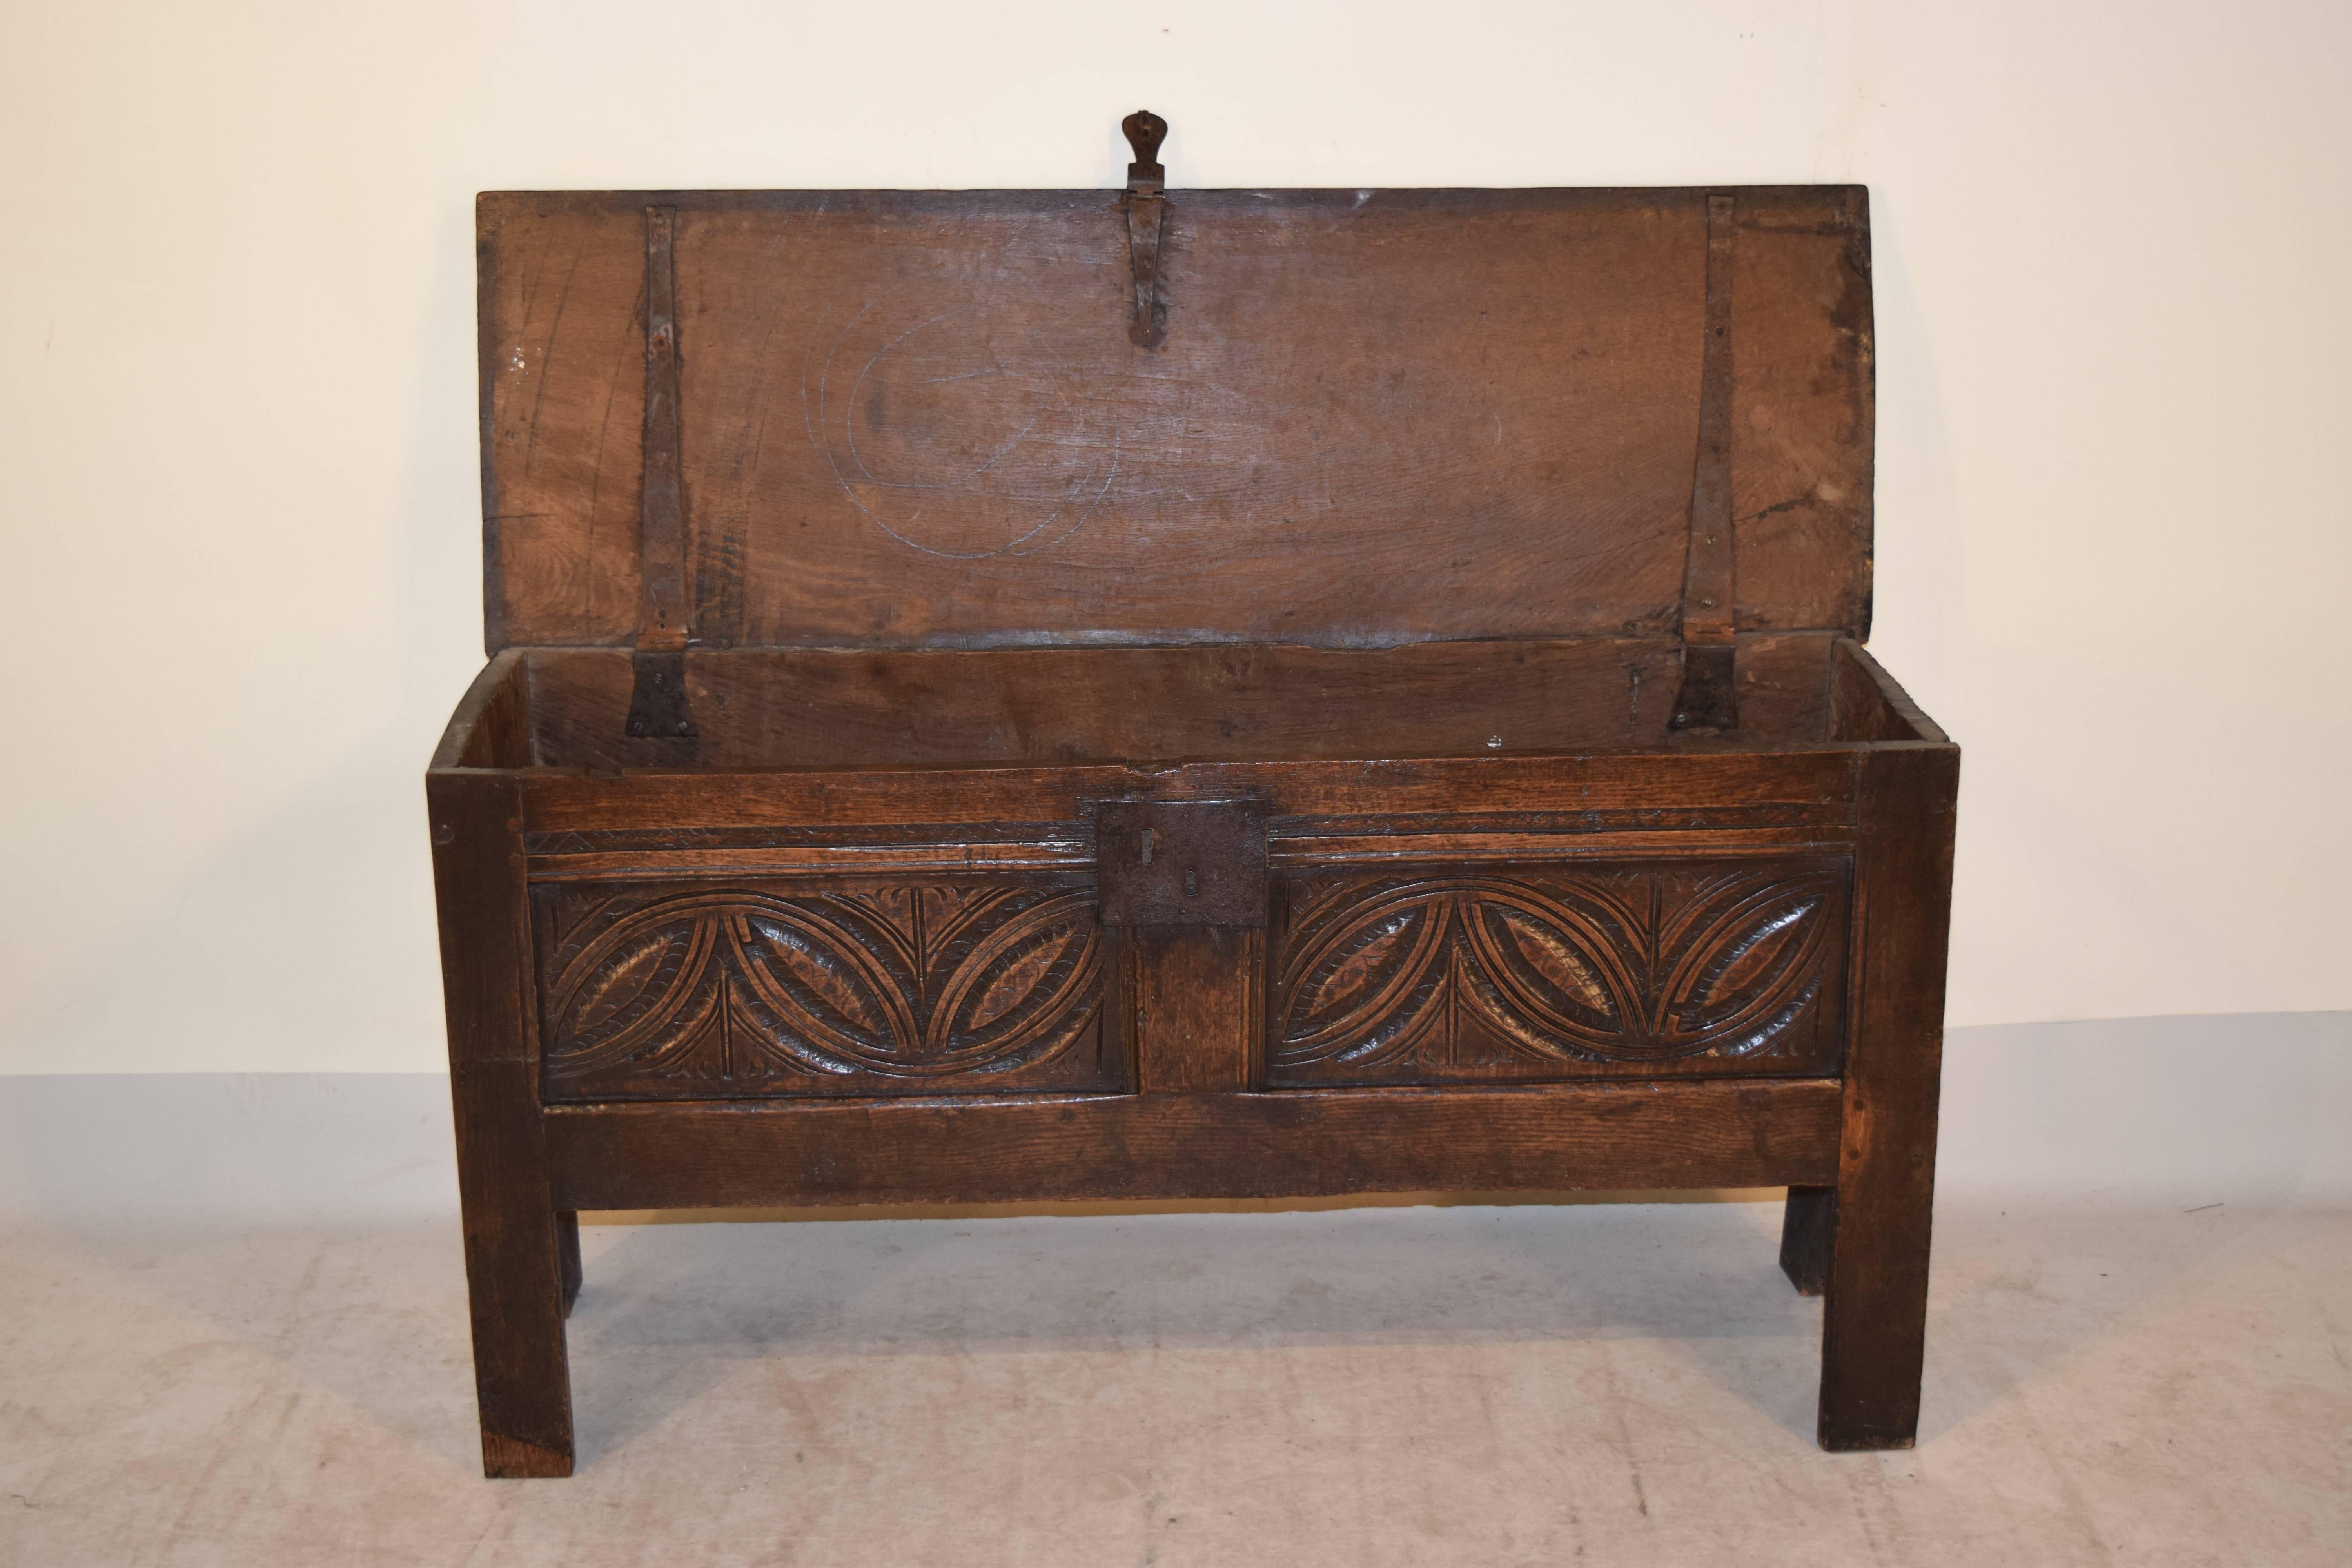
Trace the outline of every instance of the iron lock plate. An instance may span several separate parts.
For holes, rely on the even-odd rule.
[[[1105,926],[1170,925],[1204,927],[1263,928],[1266,923],[1268,898],[1267,843],[1263,804],[1253,801],[1105,801],[1096,803],[1099,921]]]

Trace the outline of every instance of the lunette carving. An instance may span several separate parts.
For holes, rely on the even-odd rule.
[[[542,1081],[549,1100],[743,1094],[863,1094],[1116,1087],[1102,1033],[1103,957],[1091,887],[1064,881],[734,887],[563,884],[540,888],[536,917],[542,926]]]
[[[1842,860],[1751,867],[1719,864],[1395,875],[1299,873],[1283,878],[1275,955],[1269,1083],[1425,1082],[1639,1072],[1829,1071],[1838,1059],[1848,874]]]

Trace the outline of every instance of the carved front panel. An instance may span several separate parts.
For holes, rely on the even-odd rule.
[[[1030,878],[908,881],[770,879],[743,883],[558,883],[535,889],[544,1098],[551,1101],[754,1096],[867,1096],[1122,1089],[1127,1074],[1103,1012],[1105,958],[1090,879],[1043,874]]]
[[[1850,871],[1846,860],[1826,859],[1353,871],[1302,869],[1276,877],[1267,1076],[1269,1088],[1530,1080],[1582,1077],[1834,1073],[1840,1062]]]

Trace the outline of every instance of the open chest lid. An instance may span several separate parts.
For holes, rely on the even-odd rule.
[[[1735,631],[1866,630],[1871,577],[1873,392],[1867,206],[1862,187],[1161,191],[1151,118],[1129,121],[1139,156],[1125,191],[485,194],[478,212],[488,646],[949,647],[1257,641],[1371,647],[1436,639],[1665,635],[1727,642]]]

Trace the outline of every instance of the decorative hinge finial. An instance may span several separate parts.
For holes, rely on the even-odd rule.
[[[1167,202],[1164,194],[1164,170],[1157,156],[1168,129],[1165,120],[1148,110],[1139,110],[1124,118],[1121,128],[1136,156],[1128,170],[1128,187],[1120,201],[1127,221],[1134,290],[1129,337],[1139,347],[1154,347],[1164,339],[1166,305],[1159,295],[1159,258]]]
[[[1122,120],[1122,131],[1136,156],[1128,170],[1129,191],[1160,191],[1164,185],[1164,170],[1157,158],[1159,149],[1164,140],[1168,127],[1164,119],[1148,110],[1139,110]]]

